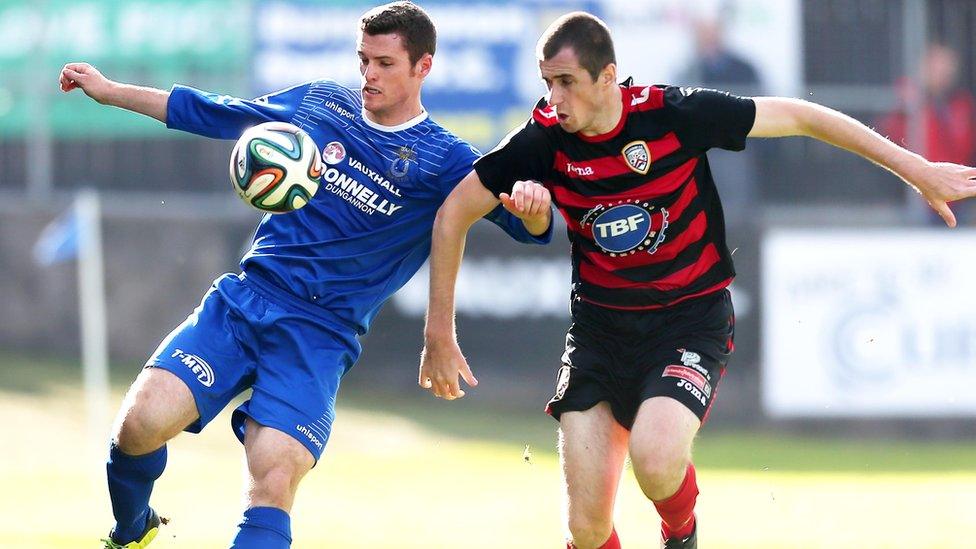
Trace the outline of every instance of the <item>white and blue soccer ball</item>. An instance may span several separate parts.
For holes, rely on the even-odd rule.
[[[238,140],[231,155],[229,168],[231,181],[236,192],[244,202],[261,211],[273,213],[285,213],[299,209],[310,201],[318,189],[324,168],[320,153],[315,143],[307,133],[293,124],[282,122],[266,122],[247,129]]]

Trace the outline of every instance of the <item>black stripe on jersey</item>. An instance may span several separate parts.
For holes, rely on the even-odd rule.
[[[584,299],[593,302],[611,307],[630,308],[650,308],[670,305],[683,298],[709,289],[735,276],[734,270],[729,263],[720,260],[688,286],[668,291],[607,288],[580,280],[574,281],[574,291]]]
[[[578,194],[589,197],[624,193],[632,189],[655,181],[662,178],[668,178],[671,173],[697,157],[686,154],[683,149],[671,154],[656,162],[652,161],[650,171],[645,176],[635,172],[603,179],[591,181],[582,181],[571,178],[560,172],[553,170],[552,175],[552,183],[563,187]],[[571,156],[572,162],[602,158],[601,156],[588,159],[578,158]],[[700,161],[691,174],[696,173],[701,165]],[[662,200],[662,197],[654,200]],[[618,156],[621,151],[617,151]]]

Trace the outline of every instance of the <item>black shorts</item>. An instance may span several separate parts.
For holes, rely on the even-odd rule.
[[[615,310],[592,304],[575,298],[572,305],[573,322],[567,334],[566,346],[557,380],[556,392],[545,410],[556,419],[564,412],[586,410],[603,401],[607,401],[616,420],[627,429],[631,428],[640,404],[650,398],[660,396],[670,397],[682,403],[704,423],[733,348],[734,314],[728,289],[661,309],[640,311]]]

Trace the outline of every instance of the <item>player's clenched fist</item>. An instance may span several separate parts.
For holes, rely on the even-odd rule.
[[[549,190],[536,181],[517,181],[513,186],[511,194],[502,193],[498,196],[504,207],[511,213],[527,222],[534,220],[548,222],[550,213],[551,197]]]
[[[59,79],[60,89],[64,92],[68,92],[76,88],[80,88],[90,97],[100,103],[104,103],[113,83],[105,77],[93,66],[87,63],[68,63],[62,68]]]

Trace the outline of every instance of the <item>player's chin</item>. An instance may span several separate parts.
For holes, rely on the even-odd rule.
[[[378,93],[371,93],[364,90],[361,93],[364,108],[368,110],[374,110],[378,108],[382,105],[382,94]]]

